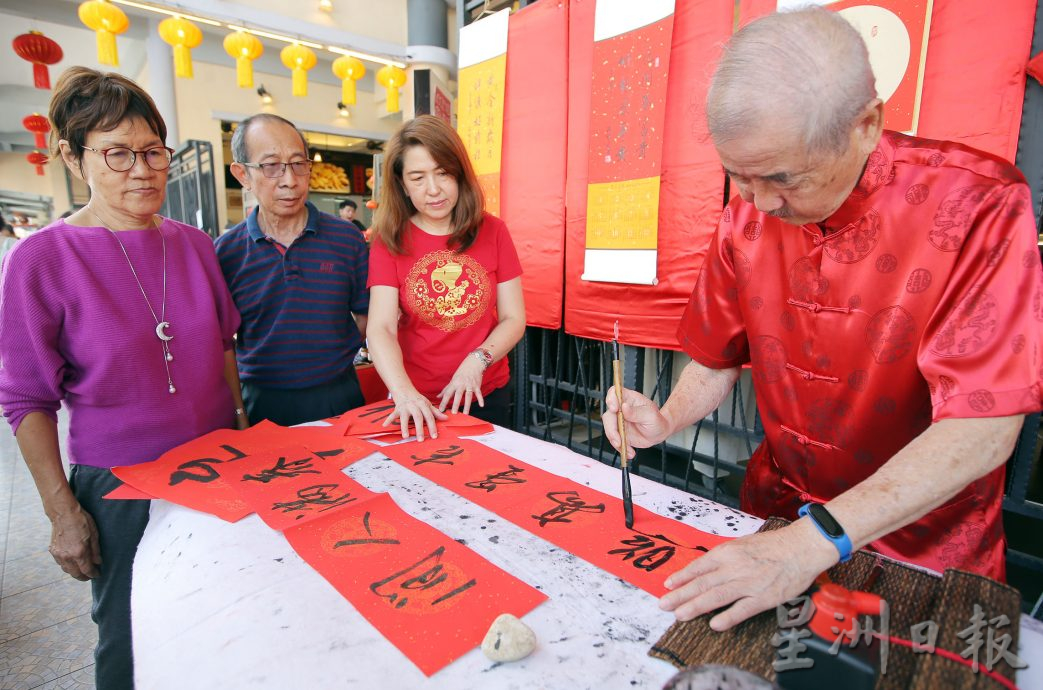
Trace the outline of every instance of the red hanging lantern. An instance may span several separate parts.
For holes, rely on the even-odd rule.
[[[31,31],[13,38],[12,45],[15,53],[24,60],[33,63],[34,85],[42,90],[51,88],[47,66],[59,62],[63,57],[63,52],[59,44],[37,31]]]
[[[48,156],[38,151],[34,151],[26,155],[26,160],[31,164],[35,166],[37,175],[42,176],[44,175],[44,171],[43,166],[49,162]]]
[[[51,129],[50,124],[47,118],[37,113],[34,113],[24,118],[22,122],[24,127],[35,135],[35,146],[38,148],[47,148],[47,144],[45,136]]]

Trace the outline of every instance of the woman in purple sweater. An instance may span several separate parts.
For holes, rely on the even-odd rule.
[[[172,150],[165,146],[166,127],[151,98],[132,80],[76,66],[66,71],[56,85],[49,114],[53,129],[52,147],[74,176],[84,179],[92,193],[87,206],[24,239],[4,258],[0,288],[0,406],[12,427],[53,526],[50,553],[65,572],[78,580],[92,580],[92,615],[100,630],[95,656],[98,688],[133,687],[130,618],[130,589],[132,560],[148,519],[149,501],[102,500],[102,496],[120,484],[108,468],[153,460],[171,448],[212,430],[246,425],[232,343],[240,319],[225,285],[210,238],[199,230],[156,215],[163,203]],[[69,411],[68,459],[71,474],[67,481],[59,452],[56,413],[63,402]]]

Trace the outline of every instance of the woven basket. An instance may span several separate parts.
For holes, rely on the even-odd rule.
[[[961,654],[968,648],[967,640],[956,636],[971,625],[975,604],[979,605],[988,621],[1005,614],[1011,623],[1003,628],[994,627],[995,635],[1011,635],[1009,651],[1016,655],[1020,609],[1020,596],[1017,590],[988,578],[956,570],[947,570],[941,578],[880,557],[870,552],[860,551],[848,562],[834,566],[827,574],[833,582],[849,589],[873,592],[889,603],[889,635],[910,640],[910,626],[930,620],[939,625],[936,647]],[[713,614],[706,614],[691,621],[674,623],[652,647],[649,654],[681,667],[711,663],[735,666],[773,681],[777,676],[772,666],[778,651],[771,643],[772,636],[779,631],[775,611],[770,609],[724,632],[715,632],[708,626]],[[907,647],[891,644],[888,651],[886,671],[878,679],[876,690],[935,690],[939,688],[957,688],[975,690],[996,690],[1003,687],[1000,683],[964,665],[935,654],[915,653]],[[1002,658],[992,670],[1013,681],[1015,670]],[[778,529],[789,523],[783,519],[771,518],[762,525],[761,531]],[[978,660],[984,668],[987,657],[987,629],[986,642],[980,649]]]

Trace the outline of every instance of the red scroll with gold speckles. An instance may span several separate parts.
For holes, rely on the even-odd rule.
[[[244,431],[218,430],[171,450],[156,461],[113,469],[114,473],[145,496],[125,495],[121,498],[159,497],[233,521],[255,511],[273,530],[282,531],[296,552],[355,606],[362,615],[426,675],[431,675],[480,644],[492,621],[503,612],[522,617],[546,599],[546,595],[503,570],[460,543],[401,510],[387,494],[375,494],[340,471],[345,466],[377,449],[366,441],[343,436],[343,427],[280,427],[267,421]]]
[[[296,551],[426,675],[431,675],[480,644],[487,629],[498,615],[505,612],[521,617],[547,599],[546,595],[499,568],[461,544],[401,510],[387,494],[380,494],[284,531],[285,536]]]
[[[586,236],[583,281],[616,282],[652,285],[656,280],[659,200],[665,109],[660,106],[665,102],[673,26],[674,0],[598,0],[595,11],[594,48],[589,147]]]
[[[560,476],[545,471],[472,440],[455,438],[438,438],[383,447],[382,451],[387,457],[567,551],[655,596],[666,594],[664,582],[667,577],[727,538],[704,532],[635,505],[635,523],[632,529],[625,526],[622,500]]]

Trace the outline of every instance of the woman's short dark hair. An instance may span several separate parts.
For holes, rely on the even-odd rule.
[[[423,146],[438,166],[458,182],[458,199],[451,216],[452,226],[449,247],[459,252],[466,250],[475,241],[484,216],[484,195],[470,161],[464,144],[457,132],[445,121],[433,115],[421,115],[405,124],[391,137],[386,146],[381,196],[373,225],[374,232],[392,254],[401,254],[408,250],[402,246],[409,220],[417,211],[405,191],[402,179],[405,153],[414,146]]]
[[[68,140],[73,156],[79,159],[88,134],[93,131],[111,131],[128,118],[140,117],[165,144],[167,131],[165,123],[151,97],[133,81],[117,73],[103,73],[93,69],[77,66],[65,70],[57,80],[48,115],[52,126],[50,146],[53,156],[60,156],[59,140]]]

